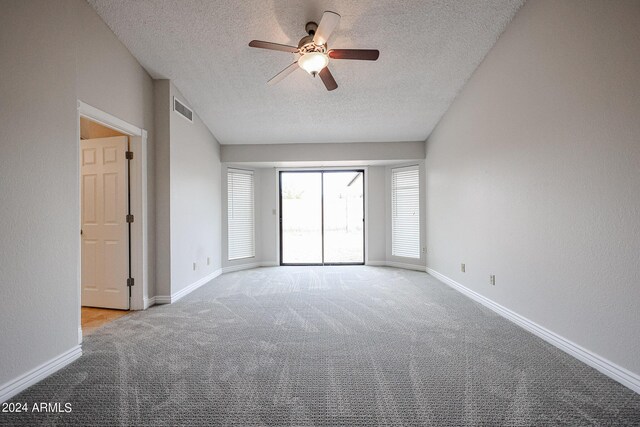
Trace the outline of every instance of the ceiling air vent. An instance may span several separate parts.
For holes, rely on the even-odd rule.
[[[190,122],[193,122],[193,111],[182,103],[175,97],[174,96],[173,101],[174,101],[173,106],[174,111],[178,113],[178,114],[182,116]]]

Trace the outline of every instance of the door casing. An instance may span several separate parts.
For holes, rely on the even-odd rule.
[[[80,155],[80,117],[84,117],[100,124],[129,136],[130,148],[134,156],[130,163],[130,183],[131,211],[135,219],[131,229],[131,269],[135,282],[131,290],[130,310],[143,310],[153,303],[148,296],[148,252],[147,237],[148,233],[147,188],[147,131],[79,100],[77,104],[76,141],[76,155],[78,160]],[[78,342],[82,343],[81,316],[80,304],[81,298],[81,256],[79,250],[76,266],[77,272],[78,326]],[[79,160],[77,163],[77,186],[76,191],[78,203],[77,212],[80,213],[80,187],[81,177]],[[81,247],[80,235],[81,225],[80,214],[78,220],[78,247]]]

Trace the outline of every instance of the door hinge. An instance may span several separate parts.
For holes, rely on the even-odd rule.
[[[134,278],[127,278],[127,286],[130,287],[134,286]]]
[[[126,159],[131,160],[133,159],[133,152],[131,151],[126,151]]]
[[[129,223],[133,223],[134,221],[134,215],[132,214],[127,214],[126,217],[126,222]]]

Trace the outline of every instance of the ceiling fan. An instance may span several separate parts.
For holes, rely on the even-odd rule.
[[[340,15],[330,11],[325,11],[319,25],[314,22],[307,22],[305,29],[308,35],[299,40],[298,47],[262,41],[253,40],[248,44],[251,47],[282,51],[301,55],[298,59],[267,82],[271,85],[276,84],[297,69],[302,68],[314,77],[318,74],[329,92],[339,87],[328,67],[330,59],[368,60],[373,61],[377,60],[379,56],[379,50],[357,49],[328,49],[327,42],[340,20]]]

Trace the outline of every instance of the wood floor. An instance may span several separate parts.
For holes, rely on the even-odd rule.
[[[89,307],[81,307],[81,316],[82,332],[83,336],[89,335],[102,326],[114,320],[127,315],[130,311],[97,308]]]

